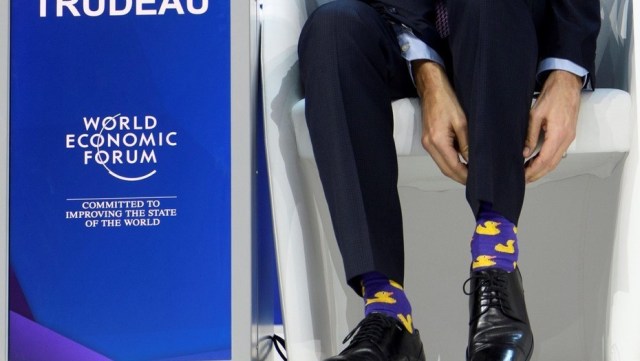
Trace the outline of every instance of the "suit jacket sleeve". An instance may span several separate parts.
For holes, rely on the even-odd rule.
[[[542,14],[540,34],[540,59],[551,58],[567,59],[588,70],[594,85],[596,42],[600,27],[600,7],[599,0],[527,0],[528,3],[546,3],[545,10]],[[439,35],[435,27],[436,10],[434,0],[360,0],[373,6],[385,19],[408,26],[416,36],[440,54],[446,54],[446,43]]]
[[[440,36],[435,27],[435,20],[436,14],[435,5],[435,1],[431,0],[360,0],[369,4],[373,7],[387,20],[398,24],[402,24],[410,28],[416,36],[440,54],[445,52],[446,43]]]
[[[552,57],[570,60],[576,64],[588,70],[594,84],[596,42],[600,27],[600,5],[598,0],[549,0],[542,25],[540,47],[540,59]]]

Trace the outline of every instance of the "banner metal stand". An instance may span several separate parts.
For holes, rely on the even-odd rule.
[[[9,125],[8,121],[9,115],[9,36],[9,4],[8,0],[0,0],[0,120],[0,325],[4,337],[0,338],[0,360],[7,360],[8,344],[8,236],[8,158],[8,149],[9,145],[8,134]]]

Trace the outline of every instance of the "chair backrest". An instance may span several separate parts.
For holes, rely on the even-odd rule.
[[[339,255],[331,238],[330,223],[318,215],[326,206],[321,199],[315,199],[309,194],[310,184],[319,189],[317,176],[307,177],[311,173],[309,163],[299,158],[291,109],[303,96],[298,76],[297,55],[297,38],[306,18],[319,6],[332,0],[265,0],[262,36],[262,68],[264,100],[265,132],[277,247],[280,281],[289,358],[296,360],[321,360],[340,347],[340,340],[357,319],[352,317],[360,315],[360,304],[346,298],[346,294],[351,291],[343,287],[343,282],[333,268],[339,267]],[[631,72],[633,68],[630,64],[632,32],[630,13],[631,0],[601,0],[603,19],[596,62],[598,86],[629,90]],[[586,328],[584,340],[604,339],[599,330],[593,331]],[[603,342],[589,342],[594,355],[604,353]],[[587,320],[592,323],[600,320],[601,312]],[[626,321],[615,324],[615,330],[623,330],[618,324],[627,325]],[[437,201],[443,195],[430,192]],[[589,297],[592,304],[603,298]],[[624,361],[638,360],[638,358],[620,358]],[[409,204],[414,198],[408,196]],[[577,212],[566,212],[570,215]]]
[[[630,71],[630,53],[632,29],[631,8],[631,0],[600,0],[601,6],[602,24],[597,43],[596,64],[596,72],[597,86],[605,88],[614,88],[629,91]]]
[[[336,0],[303,0],[305,1],[307,5],[307,10],[309,16],[315,9],[316,8],[327,3]]]

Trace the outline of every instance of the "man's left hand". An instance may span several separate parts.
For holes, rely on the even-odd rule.
[[[538,142],[540,131],[544,131],[544,139],[539,154],[530,160],[525,169],[525,177],[527,184],[536,181],[557,167],[575,137],[582,85],[582,79],[569,72],[557,70],[551,72],[546,80],[541,93],[530,112],[528,130],[523,153],[524,158],[530,157]]]

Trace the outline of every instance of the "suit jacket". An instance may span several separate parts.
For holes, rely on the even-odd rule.
[[[592,85],[594,85],[596,42],[600,27],[600,7],[599,0],[525,0],[532,9],[532,14],[538,30],[539,44],[539,59],[551,57],[567,59],[588,70],[592,77]],[[447,44],[445,39],[441,39],[435,28],[435,0],[361,0],[376,8],[382,16],[391,21],[403,24],[411,28],[415,35],[435,50],[441,54],[447,54]]]

